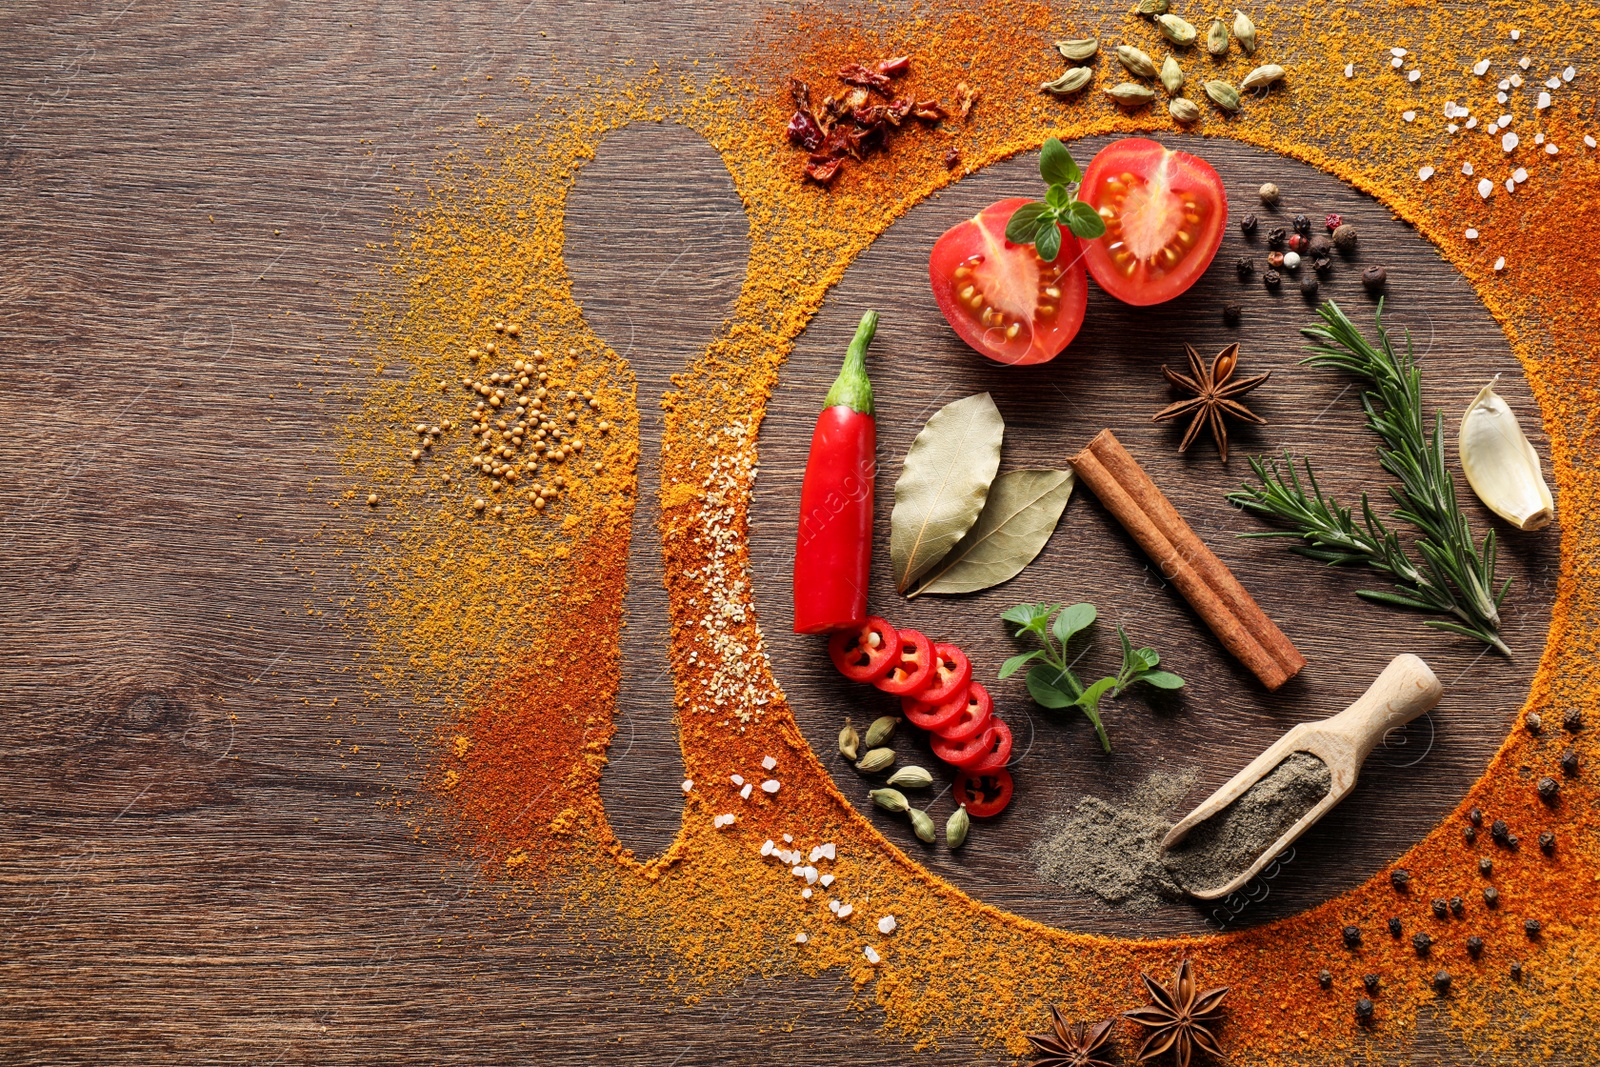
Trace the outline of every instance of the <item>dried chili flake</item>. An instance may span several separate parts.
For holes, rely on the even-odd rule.
[[[960,165],[961,161],[960,152],[954,145],[946,147],[943,157],[943,163],[947,169],[954,169]]]
[[[968,116],[973,106],[980,94],[979,90],[974,90],[963,81],[957,84],[953,93],[956,111],[959,116],[964,119]]]
[[[842,167],[844,162],[842,158],[836,158],[824,162],[808,161],[804,169],[805,176],[820,184],[826,185],[832,182]]]
[[[791,97],[797,109],[808,112],[813,111],[809,86],[806,82],[798,78],[791,77],[789,84]]]
[[[839,78],[847,84],[885,93],[891,81],[888,75],[869,69],[858,63],[846,65],[838,73]]]
[[[892,125],[897,126],[914,111],[916,105],[914,101],[906,97],[895,97],[886,108],[885,116]]]
[[[878,64],[877,69],[879,73],[891,78],[897,78],[907,73],[910,68],[910,58],[907,54],[885,60]]]
[[[913,105],[912,113],[916,118],[930,122],[939,122],[948,117],[948,113],[936,98],[918,102]]]
[[[814,151],[821,146],[825,135],[815,117],[807,110],[802,109],[795,112],[787,125],[786,132],[789,141],[810,151]]]

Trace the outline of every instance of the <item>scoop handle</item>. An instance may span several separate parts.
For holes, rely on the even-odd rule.
[[[1354,764],[1358,767],[1389,731],[1408,723],[1436,706],[1442,693],[1442,686],[1435,674],[1422,659],[1412,654],[1403,654],[1394,658],[1361,696],[1343,711],[1320,725],[1320,730],[1344,737],[1353,749]]]

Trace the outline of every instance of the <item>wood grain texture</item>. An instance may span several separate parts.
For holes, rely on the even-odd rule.
[[[422,817],[407,719],[364,671],[362,644],[322,607],[356,592],[323,532],[335,523],[333,429],[371,375],[348,328],[350,300],[369,286],[398,201],[420,190],[432,159],[476,140],[475,114],[527,109],[518,76],[542,91],[632,58],[725,53],[759,11],[724,4],[557,0],[510,6],[311,3],[9,4],[0,19],[0,331],[8,361],[0,392],[8,429],[0,471],[0,624],[7,733],[0,769],[0,1061],[19,1064],[668,1063],[833,1062],[930,1065],[984,1060],[960,1042],[918,1051],[873,1033],[875,1018],[835,979],[762,981],[688,1005],[641,982],[628,947],[564,922],[542,901],[509,911]],[[1036,722],[1013,816],[981,829],[959,861],[930,852],[933,868],[989,901],[1072,927],[1141,933],[1206,928],[1203,916],[1178,907],[1149,918],[1108,915],[1037,881],[1018,847],[1073,795],[1122,791],[1152,767],[1205,753],[1204,789],[1296,716],[1358,692],[1392,650],[1419,649],[1452,687],[1425,760],[1370,776],[1315,847],[1348,863],[1297,861],[1247,922],[1306,905],[1364,877],[1445,812],[1479,768],[1527,684],[1553,582],[1554,533],[1513,546],[1515,668],[1482,662],[1401,617],[1356,606],[1353,577],[1320,575],[1268,548],[1231,540],[1242,520],[1219,503],[1226,476],[1204,450],[1185,462],[1139,416],[1162,397],[1152,374],[1180,337],[1225,338],[1214,308],[1231,275],[1160,315],[1131,317],[1099,298],[1076,357],[1018,376],[981,366],[936,324],[919,277],[930,237],[998,194],[1028,188],[1027,160],[973,178],[910,215],[858,263],[801,342],[764,427],[755,533],[762,622],[808,738],[826,751],[840,707],[871,713],[784,624],[785,559],[805,433],[860,306],[883,306],[886,326],[872,358],[883,406],[884,483],[931,404],[991,387],[1011,423],[1007,465],[1053,462],[1110,423],[1314,662],[1306,689],[1269,704],[1213,650],[1091,502],[1080,496],[1040,562],[1000,592],[897,608],[896,616],[944,633],[960,632],[988,671],[1009,646],[993,620],[999,605],[1031,595],[1094,598],[1172,656],[1194,690],[1175,706],[1117,705],[1113,760],[1095,758],[1080,723]],[[631,129],[603,147],[574,194],[571,267],[590,321],[634,364],[642,413],[714,327],[740,276],[745,236],[720,161],[681,130]],[[1453,413],[1493,369],[1517,370],[1466,285],[1382,210],[1311,170],[1221,143],[1207,145],[1239,198],[1263,170],[1315,206],[1359,213],[1368,253],[1397,266],[1396,316],[1424,330],[1432,397]],[[679,769],[661,680],[648,672],[665,617],[648,524],[632,552],[629,648],[621,737],[634,741],[607,772],[606,799],[625,840],[648,853],[671,834]],[[1252,298],[1243,330],[1247,363],[1283,368],[1261,399],[1272,424],[1242,447],[1301,447],[1326,460],[1370,449],[1337,380],[1292,369],[1297,300]],[[604,200],[621,195],[647,214],[646,240],[601,246]],[[1449,1037],[1427,1031],[1410,1063],[1457,1063]],[[1342,493],[1376,478],[1363,466],[1331,480]],[[663,241],[683,257],[661,276]]]

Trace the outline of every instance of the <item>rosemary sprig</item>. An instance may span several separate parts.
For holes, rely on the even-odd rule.
[[[1361,396],[1367,423],[1385,442],[1378,452],[1382,467],[1400,481],[1387,489],[1397,508],[1390,517],[1408,522],[1420,531],[1415,547],[1423,562],[1415,562],[1363,493],[1359,523],[1348,508],[1323,494],[1307,460],[1304,465],[1311,493],[1301,484],[1287,451],[1281,472],[1275,460],[1250,459],[1251,467],[1261,484],[1230,493],[1228,499],[1243,509],[1282,522],[1292,529],[1248,537],[1296,537],[1306,541],[1292,550],[1330,565],[1362,564],[1394,578],[1395,592],[1363,590],[1357,594],[1368,600],[1450,616],[1425,622],[1428,626],[1472,637],[1510,655],[1499,635],[1499,608],[1511,584],[1509,579],[1495,590],[1496,540],[1490,529],[1479,547],[1457,500],[1453,478],[1444,463],[1443,412],[1437,412],[1429,435],[1422,411],[1420,376],[1408,331],[1404,355],[1398,353],[1382,323],[1382,301],[1376,314],[1378,344],[1375,348],[1331,300],[1318,309],[1323,322],[1301,330],[1313,343],[1307,365],[1341,368],[1366,380],[1374,386]]]

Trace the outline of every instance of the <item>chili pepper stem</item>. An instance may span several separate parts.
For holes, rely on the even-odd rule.
[[[875,415],[872,387],[865,366],[866,350],[874,338],[879,314],[869,309],[863,315],[853,340],[847,350],[841,371],[825,397],[824,407],[843,405],[861,414]]]

